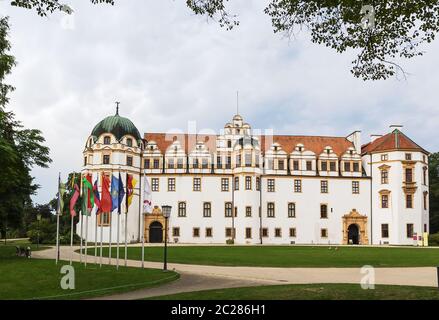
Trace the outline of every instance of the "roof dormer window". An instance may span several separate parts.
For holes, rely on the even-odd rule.
[[[110,136],[105,136],[104,139],[104,143],[105,145],[109,145],[111,143],[111,139]]]
[[[126,141],[128,147],[132,147],[133,145],[133,140],[130,138],[129,137]]]

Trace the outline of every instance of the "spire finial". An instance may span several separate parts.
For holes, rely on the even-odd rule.
[[[116,115],[119,115],[119,106],[120,102],[118,101],[114,102],[116,103]]]
[[[237,100],[236,105],[237,111],[237,115],[239,115],[239,91],[237,91]]]

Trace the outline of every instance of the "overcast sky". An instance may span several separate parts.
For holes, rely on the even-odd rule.
[[[426,48],[427,52],[424,57],[404,62],[405,70],[411,74],[407,80],[392,79],[385,81],[366,83],[351,76],[350,69],[353,56],[349,54],[340,55],[329,49],[311,43],[305,31],[292,40],[273,33],[269,17],[263,13],[266,1],[233,0],[229,7],[231,12],[239,15],[240,26],[228,32],[214,22],[192,14],[183,0],[144,0],[116,1],[116,6],[100,5],[93,6],[87,1],[66,0],[76,11],[70,19],[60,12],[43,19],[31,11],[10,7],[9,2],[0,0],[0,15],[10,15],[12,51],[19,63],[7,81],[16,87],[9,106],[26,127],[41,129],[47,141],[53,161],[49,169],[35,169],[33,173],[41,188],[34,198],[37,203],[44,203],[56,195],[58,171],[65,178],[68,172],[81,169],[84,144],[94,125],[103,118],[115,112],[114,100],[121,101],[121,115],[130,118],[141,132],[163,132],[175,127],[186,131],[188,121],[197,121],[197,129],[210,128],[218,131],[236,112],[236,91],[239,90],[240,115],[256,129],[274,128],[274,134],[333,135],[344,136],[355,130],[362,130],[363,143],[368,142],[370,133],[388,133],[390,124],[402,124],[406,134],[429,151],[439,151],[437,133],[439,114],[438,100],[439,68],[438,64],[439,46],[437,41]]]

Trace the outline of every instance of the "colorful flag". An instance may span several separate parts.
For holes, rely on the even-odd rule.
[[[113,175],[112,174],[111,185],[111,193],[112,203],[111,212],[119,207],[119,203],[118,199],[119,193],[118,189],[119,187],[119,183],[118,178],[117,178]]]
[[[102,212],[110,212],[112,209],[112,200],[110,192],[110,181],[108,177],[103,173],[102,174],[102,191],[101,208]]]
[[[152,212],[152,208],[151,195],[152,194],[150,185],[147,177],[145,175],[144,180],[144,193],[143,208],[143,212],[146,213],[150,213]]]
[[[98,187],[98,176],[93,186],[94,198],[94,202],[97,208],[96,214],[98,214],[100,213],[102,208],[101,209],[101,204],[100,199]]]
[[[91,176],[87,175],[87,177],[83,177],[82,184],[82,213],[83,215],[87,214],[88,215],[89,214],[94,203],[94,200],[93,187],[90,181],[91,180]]]
[[[60,178],[59,179],[58,196],[58,208],[57,213],[60,215],[62,215],[64,206],[64,201],[63,197],[66,191],[66,187],[64,183],[61,183]]]
[[[70,201],[70,213],[72,217],[74,217],[76,216],[76,212],[74,208],[79,197],[80,193],[79,188],[77,184],[74,185],[74,190],[75,190],[73,195]]]
[[[118,189],[118,213],[120,214],[121,212],[123,199],[125,194],[124,186],[122,180],[120,172],[119,171],[119,176],[118,180],[119,184]]]
[[[126,204],[127,212],[130,205],[131,205],[134,193],[134,188],[137,182],[133,177],[132,175],[127,174],[127,178],[126,187],[127,190],[126,195],[127,195],[126,200]]]

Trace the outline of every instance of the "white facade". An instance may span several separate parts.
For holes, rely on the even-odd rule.
[[[138,182],[135,189],[133,202],[128,211],[127,237],[129,242],[141,241],[142,229],[148,242],[163,241],[157,227],[165,228],[159,209],[162,205],[172,205],[172,211],[167,232],[169,241],[183,243],[225,243],[232,238],[236,244],[344,244],[352,243],[367,244],[413,244],[413,234],[424,235],[428,230],[428,192],[427,169],[428,153],[397,130],[363,146],[359,131],[346,137],[294,136],[254,136],[250,126],[237,114],[220,135],[194,135],[146,133],[143,140],[128,133],[117,138],[111,131],[90,136],[84,151],[85,162],[83,173],[92,173],[94,182],[102,173],[120,175],[125,182],[125,174],[131,174]],[[144,175],[152,187],[152,205],[156,207],[154,214],[142,215],[140,206]],[[113,212],[111,222],[111,241],[116,242],[118,213]],[[106,224],[98,228],[98,240],[103,229],[103,242],[109,242],[110,226]],[[94,239],[95,222],[93,214],[89,219],[88,230],[89,239]],[[125,211],[120,216],[120,241],[125,239]],[[81,226],[80,222],[76,228],[79,235]],[[127,139],[132,139],[128,147]],[[102,179],[98,179],[101,188]]]

